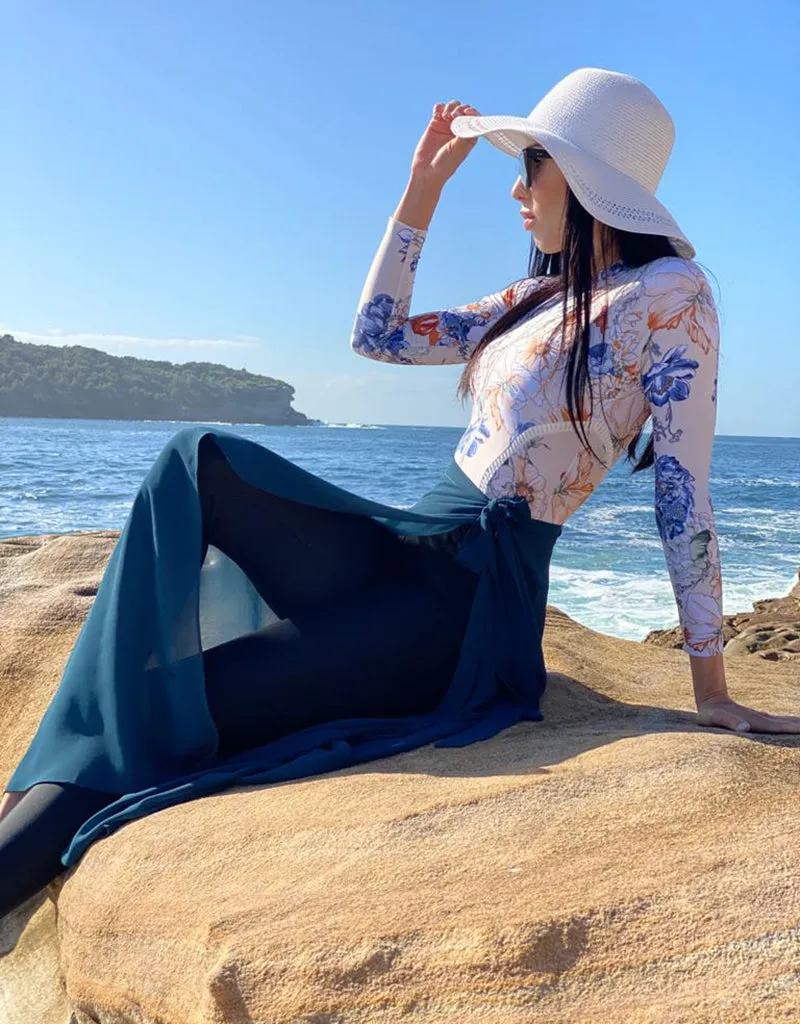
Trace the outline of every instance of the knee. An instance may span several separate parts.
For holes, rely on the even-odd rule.
[[[204,428],[195,425],[191,425],[180,428],[174,432],[165,446],[166,449],[176,449],[188,451],[190,447],[199,443],[200,439],[204,432]]]
[[[158,475],[166,469],[174,455],[191,464],[194,454],[194,450],[199,444],[204,432],[204,428],[197,426],[187,426],[179,429],[171,435],[152,464],[148,474],[151,478]]]

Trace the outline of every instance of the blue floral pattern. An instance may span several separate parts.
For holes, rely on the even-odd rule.
[[[605,342],[600,342],[589,347],[589,374],[594,377],[598,377],[604,374],[610,374],[614,372],[615,365],[611,346]]]
[[[481,420],[477,424],[471,425],[466,429],[459,442],[456,449],[456,453],[468,457],[473,457],[478,451],[481,444],[491,435],[485,421]]]
[[[694,509],[693,485],[695,477],[671,455],[658,455],[656,472],[655,515],[658,530],[662,541],[671,540],[683,533]]]
[[[698,361],[683,356],[688,346],[683,345],[670,348],[664,358],[653,364],[642,376],[642,385],[648,401],[655,406],[668,406],[665,417],[654,421],[654,440],[664,437],[673,442],[679,441],[682,435],[682,430],[672,431],[672,408],[668,405],[672,401],[684,401],[690,396],[689,383],[699,365]],[[661,351],[656,343],[652,341],[651,348],[654,355],[658,355]]]
[[[654,459],[655,517],[675,595],[684,639],[683,649],[692,655],[705,656],[722,653],[724,642],[720,561],[712,501],[708,489],[716,413],[716,395],[719,355],[719,322],[706,276],[696,264],[675,259],[658,261],[644,288],[646,333],[643,341],[640,382],[651,412]]]
[[[478,301],[413,317],[407,316],[419,255],[426,233],[391,219],[374,260],[361,296],[351,335],[351,348],[359,354],[375,360],[392,363],[437,365],[465,363],[484,334],[532,285],[532,279],[523,278],[499,292],[488,295]]]

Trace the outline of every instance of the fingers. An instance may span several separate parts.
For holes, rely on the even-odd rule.
[[[758,731],[797,733],[800,733],[800,719],[796,716],[782,716],[767,714],[760,716],[764,718],[763,728]]]
[[[456,100],[452,100],[445,104],[441,103],[435,104],[433,110],[433,115],[448,119],[449,120],[456,116],[471,115],[478,115],[477,109],[470,105],[462,104]]]
[[[779,715],[765,712],[759,712],[760,716],[771,721],[800,726],[800,716]]]
[[[800,719],[796,716],[787,716],[755,711],[749,709],[746,717],[750,731],[763,732],[800,733]]]

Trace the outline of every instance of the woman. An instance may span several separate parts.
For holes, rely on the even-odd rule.
[[[633,471],[655,466],[655,509],[691,666],[700,724],[798,733],[800,719],[757,712],[731,701],[725,686],[719,556],[707,483],[714,429],[719,338],[716,310],[692,246],[654,194],[674,143],[673,123],[660,101],[635,77],[584,67],[565,77],[527,117],[484,117],[456,101],[438,105],[416,149],[407,188],[386,230],[360,300],[350,345],[364,357],[403,364],[466,363],[458,393],[475,398],[470,422],[442,479],[408,511],[353,495],[228,431],[186,428],[169,442],[140,488],[55,696],[0,805],[0,915],[8,912],[77,860],[90,843],[132,818],[234,784],[302,777],[437,741],[438,746],[461,745],[489,736],[522,719],[538,720],[546,675],[541,651],[550,555],[565,522],[601,482],[624,450],[632,460],[644,423],[652,415],[653,435]],[[533,237],[528,276],[467,306],[408,317],[418,256],[443,187],[481,136],[520,160],[512,194]],[[209,645],[208,621],[242,597],[262,624]],[[211,546],[223,583],[215,602],[207,601]]]

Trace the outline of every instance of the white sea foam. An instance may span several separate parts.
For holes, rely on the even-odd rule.
[[[355,423],[342,423],[328,422],[326,421],[319,425],[323,427],[346,429],[360,429],[381,430],[388,429],[382,425]]]
[[[800,488],[800,480],[795,480],[783,478],[745,477],[729,477],[711,477],[709,481],[710,486],[728,487],[739,486],[784,486]]]
[[[672,628],[678,625],[678,615],[671,583],[665,565],[661,572],[642,574],[605,570],[585,569],[559,565],[554,561],[551,565],[548,601],[590,629],[620,638],[641,641],[651,630]],[[786,595],[797,580],[796,561],[793,570],[783,574],[772,569],[764,571],[754,567],[738,566],[736,581],[725,580],[723,570],[723,615],[753,611],[753,601]]]

